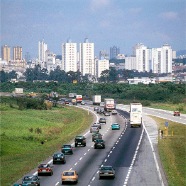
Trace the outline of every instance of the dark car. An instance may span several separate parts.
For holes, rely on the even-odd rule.
[[[95,141],[94,148],[97,149],[99,148],[104,149],[105,147],[105,141],[102,139],[96,139]]]
[[[22,186],[23,184],[25,185],[28,184],[26,185],[31,185],[40,186],[40,178],[38,176],[32,175],[28,175],[30,176],[25,176],[22,180]]]
[[[75,147],[80,146],[84,146],[85,148],[86,144],[86,138],[83,136],[76,136],[75,139]]]
[[[38,167],[38,176],[44,175],[48,175],[52,176],[53,174],[53,170],[51,166],[49,165],[51,164],[40,164]]]
[[[100,118],[99,121],[99,123],[105,123],[106,125],[106,119],[104,118]]]
[[[66,163],[66,159],[64,154],[60,152],[56,153],[53,155],[53,164],[60,163],[66,164],[64,163]]]
[[[111,166],[102,166],[99,171],[99,179],[103,178],[104,177],[108,177],[115,178],[115,169]]]
[[[94,111],[100,110],[99,109],[99,107],[94,107]]]
[[[99,133],[96,133],[92,134],[92,141],[96,141],[98,139],[102,139],[102,135]]]
[[[73,150],[71,145],[63,145],[61,151],[62,153],[67,154],[73,154]]]
[[[97,122],[92,125],[95,126],[99,128],[100,130],[101,128],[101,124]]]

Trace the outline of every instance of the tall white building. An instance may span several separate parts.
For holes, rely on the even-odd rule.
[[[136,57],[132,56],[128,56],[130,57],[125,57],[125,69],[130,70],[136,70],[137,69],[136,64]]]
[[[107,70],[109,70],[109,60],[108,59],[104,59],[100,60],[96,59],[95,62],[96,66],[95,71],[96,78],[97,76],[99,78],[101,75],[102,71]]]
[[[85,43],[80,43],[79,58],[80,71],[84,77],[85,74],[94,75],[95,75],[95,70],[94,53],[94,43],[89,43],[87,37],[84,42]]]
[[[63,67],[62,69],[66,72],[72,71],[75,72],[77,71],[77,43],[73,43],[69,40],[68,39],[67,43],[63,43],[62,46],[62,63]]]
[[[48,44],[44,43],[44,39],[43,41],[39,41],[38,46],[38,58],[39,62],[43,68],[43,65],[45,61],[46,57],[47,45]]]
[[[45,66],[49,73],[52,69],[53,71],[56,67],[56,63],[55,65],[56,62],[55,59],[56,55],[52,52],[48,50],[46,50],[45,55]]]
[[[142,44],[137,44],[135,47],[136,63],[136,70],[138,70],[140,72],[145,72],[145,71],[149,72],[150,70],[150,64],[151,66],[150,61],[151,63],[150,56],[150,49],[145,46]]]
[[[136,57],[136,70],[140,71],[138,72],[143,72],[147,71],[148,73],[151,69],[153,73],[171,73],[172,71],[172,64],[173,52],[170,45],[166,44],[164,45],[160,48],[148,48],[142,44],[138,44],[133,48],[135,49],[134,53]]]
[[[170,45],[166,44],[164,45],[160,48],[152,48],[152,72],[155,73],[172,73],[172,62],[173,52]]]

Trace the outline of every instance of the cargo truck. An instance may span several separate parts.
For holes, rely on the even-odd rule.
[[[76,95],[76,101],[77,103],[81,103],[82,101],[82,95]]]
[[[101,95],[93,95],[92,97],[93,105],[100,105],[101,101]]]
[[[142,123],[142,104],[140,103],[131,103],[130,106],[130,124],[131,128],[136,126],[141,127]]]
[[[115,109],[115,104],[114,99],[110,98],[105,98],[104,101],[104,110],[108,112],[109,111],[111,111]]]

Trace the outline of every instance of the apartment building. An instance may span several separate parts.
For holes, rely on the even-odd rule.
[[[109,70],[109,60],[107,59],[102,59],[100,60],[96,59],[95,62],[95,67],[96,65],[95,72],[96,76],[98,79],[101,75],[102,71]]]
[[[172,71],[172,64],[173,54],[175,55],[170,45],[166,44],[165,44],[160,48],[149,48],[146,46],[140,43],[141,44],[137,44],[134,48],[134,52],[136,59],[136,70],[140,71],[138,72],[143,72],[147,71],[148,73],[151,69],[153,73],[171,73]]]
[[[15,61],[19,62],[17,61],[22,61],[23,60],[22,55],[22,47],[18,46],[14,46],[16,47],[13,47],[13,61],[17,62]]]
[[[46,57],[46,53],[45,53],[47,50],[47,45],[44,41],[44,40],[40,41],[38,43],[38,59],[40,63],[45,62]]]
[[[1,52],[2,60],[7,61],[5,62],[9,62],[11,60],[10,51],[10,47],[6,45],[5,45],[1,47]]]
[[[94,77],[95,73],[95,68],[94,51],[94,43],[90,43],[86,37],[84,41],[84,42],[79,45],[80,46],[79,51],[79,60],[80,72],[81,72],[83,76],[88,75],[93,75]]]
[[[62,67],[63,65],[62,70],[64,70],[66,72],[72,71],[75,72],[78,70],[77,67],[78,62],[77,59],[78,59],[77,56],[77,43],[72,43],[71,40],[68,40],[67,43],[63,43],[62,46]]]

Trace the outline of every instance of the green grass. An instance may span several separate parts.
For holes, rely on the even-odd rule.
[[[75,135],[82,133],[89,126],[93,119],[93,117],[84,110],[72,107],[57,108],[50,110],[24,110],[20,111],[15,108],[11,108],[7,105],[1,104],[1,120],[0,141],[1,175],[1,179],[0,183],[4,186],[8,186],[15,182],[25,174],[34,168],[38,166],[39,163],[47,158],[53,154],[53,153],[61,148],[62,144],[66,143],[73,139],[74,139]],[[41,145],[42,140],[45,144]]]
[[[163,138],[158,140],[158,147],[161,161],[164,168],[165,173],[167,177],[169,186],[175,186],[186,185],[186,125],[169,121],[168,120],[169,124],[168,131],[169,131],[169,135]],[[159,124],[159,129],[164,130],[164,125],[166,120],[155,117],[151,117]]]

